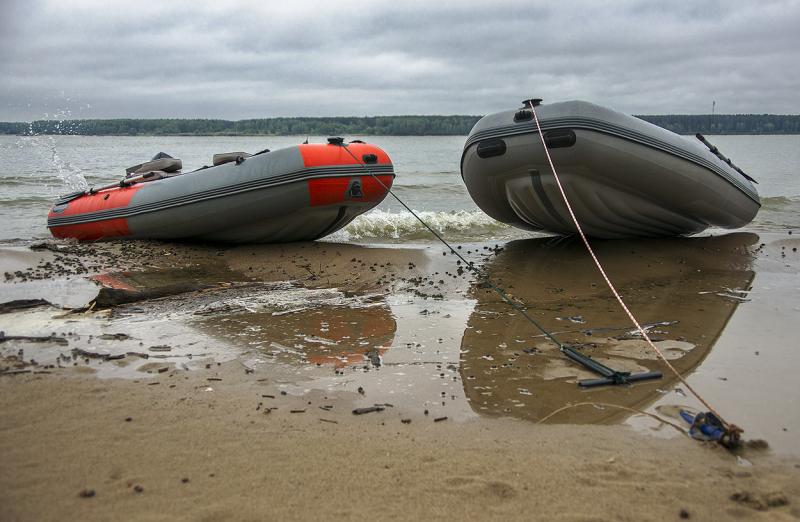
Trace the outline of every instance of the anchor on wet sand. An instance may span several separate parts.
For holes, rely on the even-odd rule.
[[[570,346],[562,345],[560,351],[568,358],[582,365],[588,369],[602,375],[602,378],[594,379],[585,379],[578,382],[579,386],[583,388],[588,388],[606,385],[617,385],[628,384],[640,381],[658,379],[662,378],[662,373],[657,371],[636,373],[617,371],[593,359]]]

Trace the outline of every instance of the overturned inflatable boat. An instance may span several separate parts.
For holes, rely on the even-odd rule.
[[[270,152],[266,150],[253,155],[239,152],[214,155],[213,166],[181,174],[181,161],[160,153],[151,161],[127,169],[126,178],[116,184],[66,196],[55,203],[48,216],[48,228],[55,237],[94,240],[119,237],[143,239],[186,239],[231,242],[285,242],[317,239],[339,230],[359,215],[374,207],[383,200],[392,184],[394,176],[393,166],[387,154],[378,147],[358,141],[345,143],[339,138],[330,138],[328,144],[304,144]]]
[[[696,139],[683,137],[639,119],[586,102],[574,101],[538,106],[539,100],[527,100],[522,108],[495,113],[482,118],[470,132],[462,154],[461,173],[470,195],[481,209],[495,219],[523,229],[568,234],[576,232],[547,160],[530,106],[535,106],[547,147],[577,218],[587,235],[602,238],[687,235],[700,232],[708,227],[737,228],[748,224],[760,209],[760,200],[752,180],[699,134]]]

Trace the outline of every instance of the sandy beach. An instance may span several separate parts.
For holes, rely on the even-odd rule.
[[[83,245],[54,242],[2,248],[4,302],[36,298],[48,301],[0,313],[0,409],[0,520],[254,520],[369,519],[658,520],[792,520],[800,518],[800,469],[795,436],[800,426],[791,371],[798,366],[790,332],[796,315],[800,240],[790,234],[738,233],[686,239],[598,242],[597,250],[629,304],[676,366],[731,421],[743,426],[748,443],[735,453],[691,439],[663,423],[601,403],[642,410],[681,424],[670,411],[697,406],[672,375],[650,383],[581,391],[575,381],[592,375],[569,362],[439,246],[318,243],[231,247],[138,242]],[[552,237],[518,241],[459,245],[459,251],[520,302],[551,331],[613,367],[632,371],[665,369],[637,340],[577,243]],[[567,409],[544,424],[537,422],[556,409],[576,403],[594,403]]]

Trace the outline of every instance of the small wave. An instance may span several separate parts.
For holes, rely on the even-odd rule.
[[[789,206],[800,205],[800,198],[796,197],[777,196],[775,197],[762,197],[761,200],[762,208],[782,210]]]
[[[0,195],[0,203],[5,207],[15,206],[28,207],[32,204],[52,204],[54,199],[54,198],[47,194],[39,196],[35,195],[25,195],[12,197]]]
[[[409,212],[392,212],[376,209],[358,217],[347,226],[329,237],[336,241],[365,240],[428,240],[433,238],[430,232]],[[491,218],[481,211],[422,211],[417,214],[435,230],[444,235],[447,239],[464,240],[484,239],[507,236],[512,228]]]

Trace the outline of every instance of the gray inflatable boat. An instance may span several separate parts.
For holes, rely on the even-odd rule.
[[[393,166],[387,154],[376,146],[360,142],[345,143],[339,138],[330,138],[328,144],[305,144],[252,155],[240,152],[214,155],[213,166],[181,174],[181,161],[160,153],[151,161],[126,169],[127,177],[118,183],[65,197],[55,203],[48,216],[48,228],[55,237],[94,240],[109,238],[187,239],[243,243],[250,242],[286,242],[318,239],[342,228],[359,215],[373,208],[385,198],[394,178]]]
[[[552,159],[577,218],[587,235],[600,238],[688,235],[700,232],[708,227],[737,228],[748,224],[760,209],[760,200],[752,180],[699,134],[696,139],[681,136],[634,117],[586,102],[572,101],[547,105],[537,105],[540,100],[528,100],[523,108],[488,115],[478,121],[467,138],[461,161],[462,177],[471,196],[480,208],[496,220],[524,229],[569,234],[576,232],[548,163],[530,107],[533,102]]]

